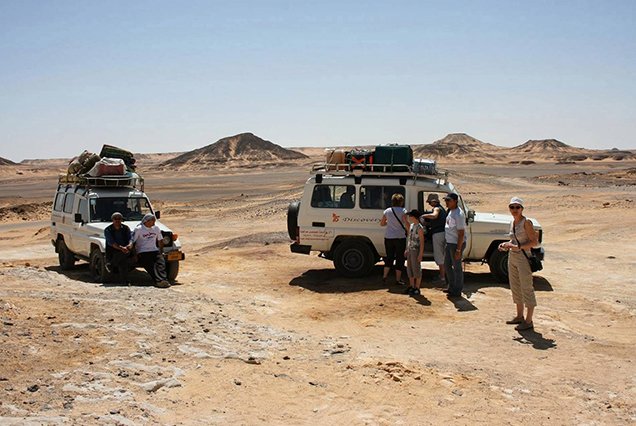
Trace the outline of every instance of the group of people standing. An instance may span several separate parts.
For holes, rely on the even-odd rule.
[[[438,194],[430,193],[427,198],[427,202],[432,208],[431,212],[423,214],[416,209],[407,212],[404,208],[404,197],[400,194],[393,194],[391,201],[391,206],[384,210],[380,225],[386,227],[385,240],[386,256],[384,260],[383,281],[387,280],[391,269],[394,269],[396,282],[403,285],[402,272],[405,262],[409,281],[406,291],[408,295],[421,295],[422,274],[421,263],[423,259],[426,229],[423,224],[427,224],[431,237],[434,259],[439,269],[438,282],[447,284],[443,291],[452,299],[461,297],[464,281],[462,262],[467,239],[465,214],[459,205],[458,193],[449,193],[443,197],[447,209],[442,208]],[[530,220],[523,216],[523,200],[518,197],[513,197],[508,206],[513,218],[510,229],[510,240],[499,245],[498,250],[511,252],[508,258],[509,281],[517,311],[517,315],[506,323],[516,325],[516,330],[525,330],[533,328],[532,318],[536,301],[532,281],[532,273],[525,252],[538,244],[538,238]],[[524,317],[524,306],[526,310]]]

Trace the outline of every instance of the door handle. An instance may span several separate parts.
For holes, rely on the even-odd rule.
[[[325,227],[325,223],[323,222],[312,222],[312,226],[315,227]]]

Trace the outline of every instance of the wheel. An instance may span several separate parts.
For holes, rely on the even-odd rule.
[[[179,270],[179,262],[177,261],[172,261],[170,262],[166,262],[167,276],[168,280],[173,282],[176,278],[178,274]]]
[[[75,258],[73,254],[67,247],[63,239],[59,239],[57,245],[57,247],[59,264],[62,270],[69,270],[74,266],[75,262]]]
[[[298,217],[300,202],[293,202],[288,205],[287,222],[288,233],[291,240],[295,240],[298,236]]]
[[[490,271],[496,278],[500,282],[504,283],[508,283],[508,252],[502,252],[495,249],[489,258],[488,262]]]
[[[90,263],[89,268],[92,279],[96,282],[102,283],[107,281],[109,274],[106,269],[105,258],[104,254],[98,249],[94,249],[91,253],[90,259]]]
[[[361,277],[369,274],[374,264],[374,256],[372,250],[365,242],[353,240],[345,241],[339,244],[334,251],[333,260],[336,270],[342,275],[349,277]]]

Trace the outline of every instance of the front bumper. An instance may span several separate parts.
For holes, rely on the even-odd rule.
[[[291,244],[290,245],[290,249],[292,253],[306,254],[306,255],[310,254],[311,250],[311,246],[307,245],[302,245],[295,242]]]

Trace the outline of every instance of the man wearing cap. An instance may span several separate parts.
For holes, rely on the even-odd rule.
[[[106,269],[110,272],[117,272],[119,276],[119,281],[124,284],[128,283],[128,274],[131,263],[131,249],[130,245],[131,239],[131,231],[129,227],[123,223],[123,215],[118,212],[114,212],[111,216],[112,224],[105,228],[104,233],[106,244]]]
[[[430,232],[432,236],[433,251],[435,263],[438,265],[439,271],[439,282],[445,282],[445,269],[444,265],[445,251],[445,247],[446,243],[445,238],[445,226],[446,212],[442,206],[441,206],[438,194],[430,192],[427,198],[427,202],[434,210],[430,213],[423,214],[421,217],[430,227]]]
[[[448,297],[461,297],[464,279],[462,267],[462,254],[465,247],[466,237],[465,229],[466,222],[464,213],[458,205],[458,195],[455,193],[449,193],[444,197],[447,207],[447,213],[445,225],[445,237],[446,241],[445,262],[446,279],[449,287],[444,291],[448,293]]]
[[[162,288],[166,288],[171,285],[167,280],[166,268],[165,261],[162,254],[163,244],[163,238],[159,227],[155,225],[156,219],[154,215],[149,213],[144,216],[141,223],[134,228],[132,239],[138,258],[138,263],[148,272],[155,282],[155,286]]]

